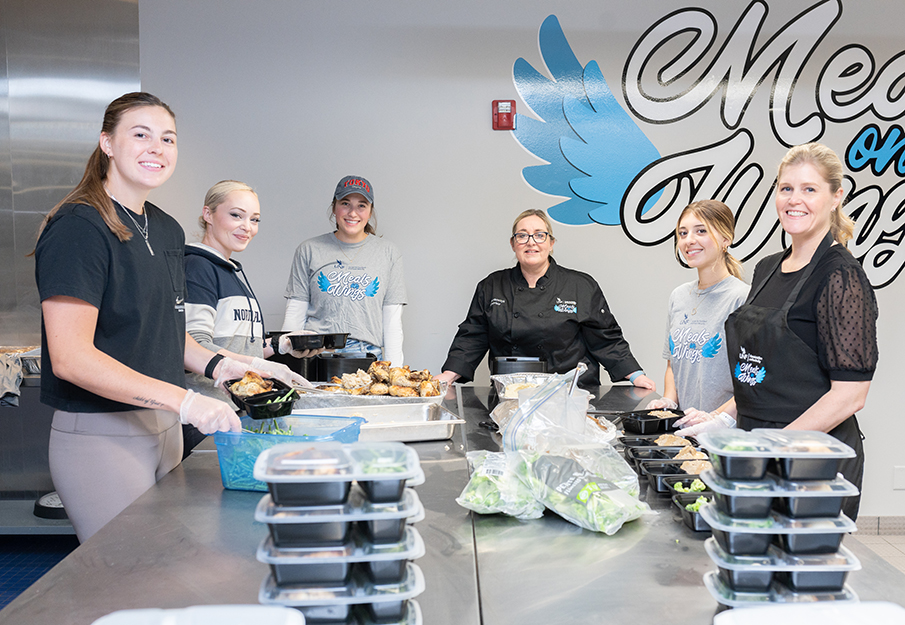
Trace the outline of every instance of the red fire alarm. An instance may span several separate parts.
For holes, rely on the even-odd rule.
[[[516,104],[514,100],[494,100],[492,103],[492,126],[494,130],[506,130],[510,131],[515,129],[515,122]]]

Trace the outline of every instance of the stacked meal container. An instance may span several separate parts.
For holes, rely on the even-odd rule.
[[[848,572],[860,569],[859,560],[841,544],[844,534],[857,530],[855,523],[841,512],[844,498],[858,495],[857,488],[837,473],[841,460],[855,456],[853,449],[822,432],[757,429],[750,432],[733,429],[702,433],[697,438],[700,445],[709,452],[713,469],[701,473],[701,478],[713,493],[713,501],[701,507],[701,517],[710,525],[713,535],[705,543],[705,549],[718,568],[704,575],[705,585],[714,598],[723,605],[739,607],[775,602],[856,601],[858,597],[845,583]]]
[[[299,608],[308,623],[341,624],[394,623],[420,625],[423,619],[415,597],[425,590],[422,570],[411,561],[424,555],[424,542],[411,524],[424,518],[424,508],[412,487],[425,480],[416,451],[397,442],[359,442],[348,444],[327,442],[282,444],[263,451],[254,465],[254,477],[268,484],[269,494],[264,496],[255,510],[255,520],[268,525],[269,533],[258,548],[257,559],[271,567],[271,574],[264,580],[259,595],[260,602]]]

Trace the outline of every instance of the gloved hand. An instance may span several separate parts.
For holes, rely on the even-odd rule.
[[[302,376],[294,372],[285,365],[280,363],[269,361],[255,357],[249,368],[268,373],[273,377],[291,386],[300,386],[310,388],[314,386],[306,379]]]
[[[696,411],[700,414],[696,415],[699,420],[693,425],[679,430],[674,433],[678,436],[693,436],[702,432],[720,429],[736,427],[736,419],[725,412],[719,412],[705,413],[701,411]]]
[[[241,431],[241,423],[233,409],[224,402],[202,395],[191,390],[187,390],[186,394],[180,405],[179,421],[184,424],[193,424],[202,434],[211,434],[218,431],[230,431],[237,432]]]
[[[647,404],[646,409],[650,410],[667,409],[674,410],[678,409],[678,405],[674,401],[670,399],[665,397],[660,397],[662,398],[652,400]]]
[[[323,352],[323,348],[304,350],[294,350],[292,347],[290,336],[299,335],[314,334],[313,332],[307,331],[298,331],[281,335],[278,340],[277,351],[280,354],[288,354],[296,358],[308,358]]]
[[[214,369],[215,381],[215,385],[227,392],[226,383],[228,380],[241,379],[249,369],[256,369],[253,366],[225,356]],[[259,373],[267,373],[264,371],[259,369]]]

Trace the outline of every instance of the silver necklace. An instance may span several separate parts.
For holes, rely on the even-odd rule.
[[[696,304],[691,312],[691,316],[696,315],[697,309],[704,300],[710,295],[711,291],[704,293],[703,298],[699,291],[693,288],[692,287],[692,292],[697,294],[698,298]]]
[[[145,220],[144,228],[142,228],[134,218],[129,210],[111,194],[110,194],[108,189],[108,193],[113,201],[123,209],[123,210],[130,219],[144,240],[151,256],[155,255],[153,250],[149,242],[149,229],[148,212],[146,208],[143,212]]]

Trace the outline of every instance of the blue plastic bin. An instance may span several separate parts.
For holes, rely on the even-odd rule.
[[[253,479],[253,470],[255,462],[262,451],[278,444],[293,442],[336,441],[343,443],[356,442],[359,437],[361,425],[366,420],[360,417],[342,417],[307,415],[290,415],[273,420],[275,424],[282,429],[291,429],[293,435],[286,435],[225,432],[218,432],[214,435],[218,456],[223,486],[228,489],[267,492],[267,485],[263,482]],[[246,417],[241,419],[243,428],[258,427],[265,421],[251,419]]]

